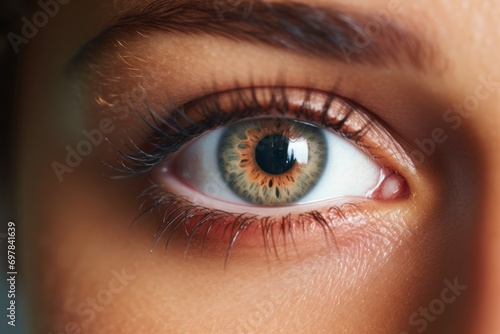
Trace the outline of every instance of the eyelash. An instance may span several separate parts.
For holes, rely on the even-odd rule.
[[[353,142],[365,150],[370,148],[362,143],[362,139],[365,132],[372,123],[369,117],[364,118],[365,125],[357,131],[350,131],[343,127],[353,114],[367,113],[364,109],[356,103],[333,94],[326,94],[325,102],[322,107],[323,113],[315,116],[308,107],[310,96],[316,91],[304,89],[300,89],[307,95],[299,109],[291,110],[287,94],[291,89],[287,87],[275,87],[267,88],[251,87],[246,89],[242,88],[231,90],[235,95],[228,108],[222,108],[221,93],[216,94],[190,102],[175,108],[172,112],[160,111],[163,116],[151,109],[146,100],[144,103],[151,120],[136,110],[138,116],[147,128],[145,133],[154,132],[145,140],[152,149],[151,153],[140,149],[128,135],[125,144],[128,153],[113,146],[122,159],[120,163],[123,168],[110,167],[120,173],[132,176],[149,172],[161,162],[175,153],[184,145],[207,131],[245,119],[263,116],[289,116],[311,122],[334,131],[346,139]],[[347,109],[344,116],[333,123],[328,122],[327,114],[332,104],[339,102]],[[201,113],[202,122],[197,122],[190,118],[186,112],[193,105],[197,105],[197,111]],[[256,92],[262,89],[271,95],[267,98],[270,102],[267,106],[262,104],[256,96]],[[250,93],[249,99],[244,92]],[[268,111],[275,111],[270,115]],[[188,124],[181,124],[182,120]]]
[[[152,133],[145,140],[145,144],[149,149],[140,148],[129,135],[124,143],[126,151],[113,146],[120,156],[119,167],[104,163],[120,174],[117,178],[130,177],[147,174],[163,161],[170,158],[187,143],[207,131],[245,119],[272,115],[309,121],[334,131],[363,149],[370,150],[362,141],[372,122],[365,109],[354,102],[340,97],[334,94],[320,93],[325,97],[320,113],[311,111],[310,103],[316,91],[301,89],[305,97],[300,105],[291,107],[289,92],[300,90],[287,87],[251,87],[237,89],[208,96],[177,107],[172,112],[162,111],[158,114],[144,102],[149,118],[137,111],[138,116],[146,126],[145,133]],[[308,224],[316,224],[322,228],[327,242],[335,240],[330,220],[334,219],[340,226],[347,216],[360,213],[359,206],[351,202],[340,206],[332,206],[327,209],[328,217],[315,210],[295,215],[290,214],[279,217],[261,217],[250,214],[238,214],[207,208],[193,203],[187,198],[167,192],[158,185],[154,184],[146,189],[140,196],[143,200],[141,205],[142,211],[132,224],[147,214],[156,212],[161,222],[153,238],[151,252],[166,234],[165,251],[176,231],[183,227],[188,239],[185,251],[185,257],[196,234],[202,233],[201,245],[202,253],[209,234],[219,233],[211,228],[218,223],[225,230],[218,236],[229,244],[226,255],[226,264],[230,253],[237,240],[252,227],[261,230],[266,256],[273,247],[275,256],[279,258],[276,243],[279,235],[287,245],[287,233],[295,248],[294,233],[298,231],[304,231]],[[353,116],[361,121],[362,126],[355,130],[346,125]],[[333,103],[340,107],[336,108],[338,115],[329,115]],[[221,97],[230,94],[231,98],[228,106],[222,107],[228,102]],[[258,95],[264,92],[266,95],[263,104]]]
[[[152,252],[160,240],[166,235],[165,248],[165,253],[173,237],[178,229],[183,226],[188,239],[184,253],[186,258],[195,234],[204,233],[201,242],[201,252],[203,252],[209,233],[215,233],[212,229],[214,225],[221,224],[223,228],[220,241],[229,244],[225,257],[225,266],[231,252],[237,240],[243,233],[248,232],[251,227],[260,229],[263,239],[264,249],[267,257],[271,251],[278,260],[280,256],[276,246],[277,238],[282,237],[285,244],[287,243],[287,232],[293,246],[296,250],[294,233],[300,231],[304,232],[312,221],[322,228],[327,245],[338,246],[336,240],[332,226],[321,212],[316,210],[308,211],[295,217],[291,214],[279,217],[261,217],[251,214],[240,213],[236,214],[220,210],[215,210],[191,203],[187,198],[171,193],[164,192],[159,185],[152,185],[139,196],[144,198],[141,207],[147,206],[132,223],[133,224],[146,214],[157,211],[162,221],[155,233],[150,251]],[[359,206],[353,203],[347,203],[341,206],[330,206],[327,210],[329,218],[333,216],[339,226],[349,221],[348,217],[361,213]],[[187,227],[189,221],[191,226],[190,233]],[[230,235],[226,234],[230,229]]]

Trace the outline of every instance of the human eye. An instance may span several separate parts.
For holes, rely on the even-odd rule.
[[[181,233],[190,242],[227,242],[231,250],[236,245],[276,245],[276,237],[282,231],[288,231],[290,240],[295,242],[294,234],[312,227],[320,227],[328,240],[334,240],[334,229],[356,216],[365,216],[377,202],[406,200],[410,191],[406,180],[401,174],[399,165],[406,155],[383,125],[361,105],[335,94],[317,90],[281,86],[238,88],[213,93],[187,102],[169,111],[148,110],[148,116],[141,116],[148,138],[139,144],[129,138],[128,151],[119,150],[121,157],[119,170],[135,176],[146,175],[150,184],[145,193],[144,214],[155,213],[159,223],[153,245],[165,237],[167,244],[174,235]]]

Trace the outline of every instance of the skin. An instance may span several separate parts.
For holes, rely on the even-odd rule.
[[[443,54],[444,65],[422,72],[409,67],[383,68],[364,65],[346,65],[279,50],[271,47],[206,36],[156,35],[149,39],[124,39],[125,44],[94,60],[94,67],[77,76],[66,77],[63,70],[75,53],[91,38],[103,30],[118,11],[133,6],[135,1],[71,1],[23,48],[22,95],[20,99],[21,145],[21,221],[28,222],[20,233],[26,252],[27,285],[33,302],[33,330],[40,333],[193,333],[197,332],[386,333],[498,333],[500,329],[500,234],[498,198],[500,194],[500,153],[498,149],[500,118],[500,65],[497,60],[500,33],[497,28],[500,6],[497,1],[435,1],[403,2],[397,17],[421,27]],[[404,159],[386,157],[384,161],[400,173],[410,185],[410,196],[392,201],[366,203],[345,222],[330,216],[337,245],[325,242],[323,231],[311,222],[304,233],[295,235],[296,250],[279,239],[268,257],[261,241],[244,242],[233,250],[225,267],[226,245],[219,241],[207,242],[203,255],[196,241],[185,259],[186,236],[174,236],[165,255],[163,241],[150,253],[152,237],[158,225],[158,217],[150,214],[129,229],[130,222],[138,215],[138,196],[148,178],[117,182],[102,176],[108,171],[98,161],[117,158],[109,145],[101,144],[60,182],[54,174],[52,161],[65,161],[65,146],[75,147],[83,138],[80,131],[98,129],[103,119],[111,118],[113,130],[105,133],[112,143],[119,143],[124,131],[139,128],[141,124],[133,114],[120,121],[105,104],[115,96],[123,96],[148,82],[148,89],[140,91],[153,106],[173,106],[212,92],[214,79],[221,90],[235,88],[233,83],[270,85],[284,72],[287,85],[329,91],[338,78],[343,78],[335,93],[358,101],[385,123],[407,154],[418,148],[415,141],[429,139],[437,128],[445,131],[446,139],[413,170]],[[477,93],[481,73],[497,84],[473,113],[459,112],[461,124],[443,121],[443,112]],[[349,7],[360,11],[383,9],[388,5],[382,0],[346,1]],[[333,6],[341,2],[322,0],[308,5]],[[456,281],[460,287],[454,297],[449,287]]]

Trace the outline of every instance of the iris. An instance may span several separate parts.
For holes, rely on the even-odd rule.
[[[271,206],[288,204],[296,202],[306,195],[315,185],[323,173],[327,160],[327,146],[322,129],[308,123],[280,118],[267,118],[240,122],[229,126],[220,139],[218,150],[220,171],[224,179],[236,195],[250,203]]]

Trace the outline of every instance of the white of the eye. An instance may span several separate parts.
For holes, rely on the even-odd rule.
[[[338,135],[325,130],[325,137],[328,147],[328,153],[326,165],[323,174],[319,179],[316,184],[299,202],[304,203],[340,197],[366,197],[377,185],[380,179],[381,167],[366,154],[360,150],[357,146]]]
[[[338,135],[325,130],[325,139],[328,146],[327,160],[324,172],[313,188],[301,199],[297,203],[304,203],[321,201],[341,197],[366,197],[377,185],[380,179],[381,166],[350,142]],[[219,170],[218,151],[218,146],[225,129],[221,128],[213,131],[195,140],[184,149],[181,154],[173,159],[180,159],[175,163],[183,168],[181,174],[184,180],[206,196],[225,202],[241,205],[252,205],[235,194],[224,180]],[[295,157],[300,163],[308,163],[308,149],[306,140],[298,140],[288,147],[293,150]]]
[[[248,205],[248,203],[235,194],[224,179],[219,168],[218,151],[219,143],[223,134],[225,129],[221,128],[212,131],[195,140],[190,144],[186,148],[182,153],[180,160],[176,162],[179,166],[183,166],[182,177],[194,187],[207,196],[220,200],[242,205]]]

